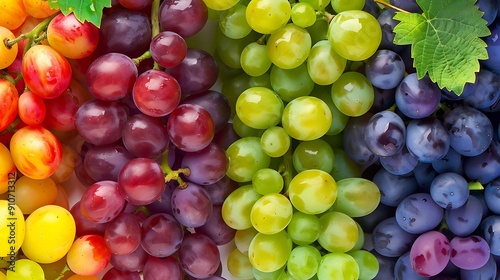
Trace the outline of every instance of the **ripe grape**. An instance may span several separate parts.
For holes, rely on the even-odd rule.
[[[136,158],[127,162],[121,169],[118,176],[118,189],[125,200],[135,205],[144,205],[149,204],[158,199],[164,190],[165,188],[165,179],[163,171],[160,165],[152,159],[146,158]]]
[[[45,274],[41,266],[36,262],[32,260],[28,259],[20,259],[16,260],[14,266],[16,268],[12,270],[8,269],[6,275],[8,278],[5,279],[28,280],[45,280]]]
[[[397,106],[405,116],[415,119],[419,119],[430,116],[438,107],[441,97],[441,92],[438,86],[432,82],[428,76],[425,76],[421,79],[418,78],[416,73],[412,73],[405,77],[397,87],[395,95],[395,99]]]
[[[298,97],[302,96],[306,96],[311,94],[314,88],[314,83],[309,74],[306,64],[303,63],[292,69],[284,69],[279,67],[275,65],[271,66],[270,76],[269,76],[271,88],[276,92],[283,101],[288,102]]]
[[[77,238],[72,245],[67,254],[66,258],[68,266],[71,270],[79,275],[88,276],[97,275],[105,269],[109,263],[111,257],[111,253],[107,246],[103,237],[96,235],[86,235]]]
[[[0,62],[0,69],[2,69],[6,68],[12,64],[15,60],[18,52],[18,45],[17,43],[11,46],[7,46],[6,43],[7,41],[15,39],[15,35],[8,29],[2,25],[3,26],[0,26],[0,57],[1,57]]]
[[[304,141],[298,144],[293,152],[292,157],[294,169],[298,172],[310,169],[318,169],[329,173],[333,170],[334,158],[335,158],[333,150],[328,142],[320,138],[315,140],[308,141]]]
[[[204,27],[208,18],[208,10],[206,5],[203,0],[167,0],[163,1],[159,9],[159,19],[162,30],[175,32],[185,38],[190,37],[196,34]]]
[[[295,210],[286,230],[288,234],[294,243],[298,245],[307,245],[311,244],[316,241],[319,236],[320,229],[320,225],[318,216],[311,214],[306,214]]]
[[[231,275],[237,279],[253,279],[254,275],[253,274],[253,267],[249,259],[248,255],[241,252],[236,248],[228,254],[226,264],[228,271]]]
[[[122,210],[125,204],[125,200],[120,193],[118,183],[109,180],[107,181],[100,181],[88,187],[83,194],[80,201],[80,208],[84,217],[93,222],[100,223],[106,223],[116,218]]]
[[[252,227],[251,216],[251,210],[254,204],[262,195],[256,192],[252,186],[253,185],[245,185],[240,187],[235,190],[227,197],[222,205],[222,216],[226,224],[232,228],[238,230],[243,230],[248,229]]]
[[[220,131],[229,124],[228,123],[231,116],[231,107],[226,97],[221,93],[217,91],[213,90],[209,90],[202,93],[188,96],[182,100],[180,104],[196,104],[201,106],[207,110],[210,114],[214,123],[215,134]]]
[[[358,279],[374,279],[378,273],[379,269],[379,264],[377,258],[373,254],[368,251],[364,250],[358,250],[347,253],[352,256],[355,260],[358,265],[360,274]]]
[[[363,75],[357,72],[345,72],[332,84],[331,91],[331,97],[338,110],[344,114],[351,117],[356,117],[366,114],[374,102],[374,92],[373,87],[369,80]]]
[[[439,205],[435,203],[430,194],[426,193],[416,193],[408,196],[401,201],[397,207],[396,214],[397,223],[407,232],[415,234],[420,234],[433,229],[440,223],[444,213],[444,210]]]
[[[172,192],[171,203],[173,215],[179,223],[188,228],[196,228],[204,225],[209,219],[213,209],[213,205],[208,194],[203,187],[192,183],[188,183],[186,188],[177,188]]]
[[[364,142],[368,149],[374,154],[383,157],[391,156],[401,151],[405,144],[406,136],[406,128],[405,124],[400,116],[392,111],[384,110],[373,115],[368,121],[364,135]]]
[[[184,237],[184,230],[182,225],[171,215],[163,213],[159,213],[150,216],[143,221],[142,226],[142,237],[141,246],[149,255],[161,258],[169,256],[175,253],[179,249]]]
[[[18,103],[18,112],[19,116],[24,123],[28,125],[40,125],[44,120],[46,113],[46,107],[43,99],[29,91],[25,91],[19,98]]]
[[[309,75],[314,82],[319,85],[329,85],[335,82],[342,74],[346,68],[347,60],[335,51],[328,40],[321,40],[314,44],[311,48],[307,61],[307,67]]]
[[[214,205],[209,218],[202,226],[195,228],[195,232],[203,234],[207,236],[217,244],[217,246],[227,244],[233,240],[236,234],[236,230],[228,226],[224,221],[222,214],[222,205]]]
[[[240,120],[246,125],[256,129],[266,129],[276,125],[280,122],[284,107],[283,102],[275,92],[265,87],[251,87],[240,94],[236,102],[236,112]]]
[[[413,243],[418,236],[417,234],[413,234],[406,231],[401,228],[397,222],[395,217],[390,217],[383,220],[376,225],[372,232],[371,239],[372,237],[373,246],[375,251],[380,254],[387,257],[399,257],[403,255],[410,250]]]
[[[309,169],[299,173],[295,176],[293,178],[289,184],[288,191],[289,198],[294,207],[299,211],[308,214],[320,214],[328,210],[334,203],[337,197],[337,184],[331,175],[324,171],[317,169]]]
[[[453,264],[462,269],[469,270],[479,269],[487,263],[489,259],[490,255],[490,248],[487,242],[481,237],[476,235],[472,235],[467,237],[463,237],[457,236],[452,239],[449,244],[451,249],[450,256],[450,260]]]
[[[179,248],[178,252],[179,262],[186,273],[191,276],[197,278],[206,278],[211,276],[216,272],[220,265],[220,253],[216,244],[208,237],[199,233],[191,233],[193,234],[186,235]]]
[[[332,114],[327,104],[319,98],[311,96],[303,96],[294,99],[285,106],[282,116],[282,125],[286,132],[293,138],[304,141],[308,141],[320,138],[328,132],[332,122]]]
[[[0,79],[0,109],[2,112],[0,119],[0,131],[2,131],[9,127],[15,120],[18,114],[18,105],[19,95],[15,85],[4,79]]]
[[[208,146],[201,150],[196,152],[186,152],[183,157],[180,165],[190,170],[190,174],[186,176],[187,179],[195,184],[204,185],[214,184],[223,178],[228,167],[229,163],[227,156],[224,150],[212,141]]]
[[[39,180],[35,179],[25,176],[23,176],[16,181],[15,186],[15,190],[13,193],[16,199],[16,205],[21,209],[22,213],[28,215],[40,207],[54,203],[57,197],[57,187],[54,181],[50,178],[43,179]]]
[[[266,34],[270,34],[282,27],[288,22],[291,16],[291,4],[286,0],[252,0],[247,4],[246,15],[246,20],[252,29],[259,33]]]
[[[292,241],[286,232],[283,230],[273,234],[256,233],[249,246],[248,255],[251,263],[254,267],[256,269],[263,272],[271,272],[277,270],[286,264],[292,250]]]
[[[159,119],[140,113],[129,117],[126,122],[122,134],[122,141],[127,150],[132,154],[137,157],[152,158],[156,158],[162,154],[167,149],[168,143],[168,137],[165,126]]]
[[[263,196],[256,201],[252,207],[250,215],[252,226],[258,231],[265,234],[275,234],[285,229],[292,219],[293,211],[292,205],[286,196],[278,193],[271,193]]]
[[[182,279],[183,275],[183,271],[181,266],[179,262],[175,258],[171,256],[164,258],[160,258],[149,256],[144,266],[143,275],[144,279]]]
[[[346,178],[336,182],[337,184],[337,197],[330,210],[341,212],[350,216],[351,217],[360,217],[365,216],[374,211],[380,202],[381,192],[375,183],[365,178]]]
[[[148,259],[150,255],[145,251],[141,244],[136,250],[129,254],[125,255],[117,255],[113,254],[111,255],[110,264],[115,268],[121,271],[132,272],[138,272],[143,271],[144,266]]]
[[[150,50],[152,58],[160,65],[164,67],[172,67],[176,66],[181,63],[186,56],[187,52],[187,45],[184,39],[181,35],[172,31],[163,31],[156,35],[152,40],[150,44]]]
[[[417,237],[410,251],[410,259],[411,265],[415,272],[422,276],[434,276],[440,273],[446,266],[450,258],[450,253],[451,251],[450,244],[446,236],[437,231],[429,231]]]
[[[313,25],[316,21],[316,11],[315,11],[313,6],[310,4],[306,2],[299,2],[292,6],[291,15],[291,19],[293,23],[300,27],[305,28],[306,28]]]
[[[0,202],[0,235],[1,239],[0,244],[2,245],[0,248],[0,256],[3,256],[11,258],[12,254],[15,259],[16,253],[21,247],[24,241],[26,229],[23,213],[19,207],[14,203],[12,203],[12,198],[10,202],[6,199],[2,199]]]
[[[269,156],[274,158],[283,156],[289,149],[291,142],[290,136],[286,132],[281,126],[275,126],[267,129],[263,132],[260,138],[260,142],[262,150]]]
[[[334,252],[323,255],[318,268],[317,277],[322,280],[325,279],[358,279],[360,274],[360,270],[358,265],[355,259],[351,256],[345,253],[339,252]]]
[[[25,20],[27,16],[27,12],[24,6],[23,0],[13,0],[15,1],[7,0],[1,0],[0,4],[3,8],[0,14],[0,26],[7,28],[10,30],[14,30],[18,28],[22,25]]]
[[[356,244],[359,238],[358,228],[356,222],[349,216],[343,213],[335,211],[328,211],[319,217],[320,228],[319,235],[317,241],[323,248],[330,252],[346,252],[352,250]]]
[[[312,44],[311,36],[306,30],[292,23],[290,23],[274,31],[273,31],[267,40],[267,49],[268,55],[273,64],[282,69],[293,69],[304,63],[309,55]],[[260,0],[252,0],[256,2]],[[246,10],[250,9],[248,6]]]
[[[248,35],[252,30],[252,29],[246,20],[246,6],[242,4],[238,3],[228,9],[226,9],[220,13],[219,17],[218,26],[224,35],[230,38],[235,39],[240,39]]]
[[[133,214],[129,213],[122,212],[114,219],[110,221],[107,225],[103,236],[107,246],[111,252],[111,253],[119,255],[126,255],[131,253],[137,249],[140,245],[141,241],[141,225],[137,216]]]
[[[117,269],[113,267],[114,268],[109,269],[103,276],[101,280],[141,280],[141,277],[139,272],[132,272],[122,271]]]

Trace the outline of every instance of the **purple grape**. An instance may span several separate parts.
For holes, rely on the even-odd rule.
[[[152,213],[150,214],[164,213],[168,214],[173,215],[172,211],[171,202],[171,198],[173,191],[177,188],[178,188],[177,182],[170,181],[172,182],[167,182],[166,185],[165,189],[159,198],[150,204],[146,205],[147,209]]]
[[[418,184],[420,193],[421,192],[429,192],[432,181],[439,173],[437,173],[430,163],[421,163],[419,162],[417,166],[414,168],[413,172]]]
[[[399,225],[407,232],[415,234],[420,234],[433,229],[439,225],[442,219],[444,213],[444,209],[437,205],[428,193],[416,193],[408,196],[400,202],[397,208],[395,216]]]
[[[171,202],[173,215],[177,220],[178,222],[186,227],[191,227],[193,228],[202,226],[208,221],[212,213],[213,205],[207,192],[202,186],[189,182],[185,189],[177,188],[172,192]]]
[[[469,270],[464,269],[460,270],[460,275],[461,279],[496,279],[497,271],[497,265],[493,256],[494,255],[490,255],[488,260],[487,263],[483,266],[477,269]]]
[[[113,254],[122,255],[126,255],[131,253],[136,250],[139,246],[141,242],[141,225],[138,217],[133,214],[129,213],[120,213],[117,217],[108,223],[104,234],[104,238],[107,246]]]
[[[203,0],[164,0],[159,9],[159,19],[162,30],[167,31],[172,31],[177,33],[184,38],[190,37],[198,33],[205,25],[208,19],[208,9]]]
[[[370,112],[375,113],[385,110],[389,109],[395,102],[395,88],[393,89],[387,89],[387,90],[376,88],[378,87],[373,87],[374,91],[374,101],[372,107],[370,108]]]
[[[206,223],[200,227],[195,228],[195,232],[200,233],[205,235],[214,241],[218,246],[227,244],[234,238],[236,231],[227,225],[224,221],[222,217],[222,205],[214,205],[213,208],[212,213],[210,217]]]
[[[499,215],[500,213],[500,177],[498,178],[493,180],[485,186],[484,192],[484,196],[485,202],[489,210],[495,214]]]
[[[500,69],[500,40],[498,40],[500,33],[500,22],[496,21],[498,22],[492,24],[489,28],[490,28],[491,34],[484,39],[487,45],[486,49],[488,54],[488,59],[481,61],[483,65],[495,73],[499,73]]]
[[[81,198],[80,203],[80,208],[84,217],[93,222],[100,223],[106,223],[112,220],[120,214],[125,204],[125,200],[120,192],[118,183],[114,181],[99,181],[86,189]]]
[[[454,237],[450,242],[451,251],[450,256],[450,261],[454,263],[458,267],[462,269],[471,270],[480,268],[487,263],[490,257],[490,249],[488,243],[481,237],[476,235],[472,235],[467,237]]]
[[[185,272],[189,275],[198,278],[207,278],[214,274],[217,270],[220,264],[220,253],[216,244],[208,237],[199,233],[192,233],[185,237],[178,251],[179,260]]]
[[[432,198],[437,204],[443,208],[448,209],[455,209],[460,207],[466,203],[469,196],[469,190],[468,183],[464,177],[458,174],[450,172],[446,172],[438,175],[434,179],[431,184],[430,189],[430,193]]]
[[[184,238],[184,229],[174,217],[168,214],[163,213],[159,213],[150,216],[142,223],[142,236],[141,245],[148,254],[160,258],[170,256],[178,250]]]
[[[405,145],[403,148],[395,154],[391,156],[384,157],[380,157],[380,163],[384,169],[391,173],[395,175],[404,175],[409,173],[413,171],[419,162],[417,157],[409,152]]]
[[[438,160],[432,162],[431,164],[434,169],[439,173],[452,172],[462,175],[464,174],[463,167],[463,162],[462,155],[460,154],[451,147],[450,148],[445,156]]]
[[[158,118],[151,117],[140,113],[141,114],[136,114],[130,117],[125,124],[122,134],[122,139],[124,145],[130,153],[137,157],[151,158],[155,158],[159,156],[167,149],[169,141],[165,126],[161,122]]]
[[[500,216],[496,215],[490,215],[482,220],[479,226],[478,231],[479,235],[484,239],[485,239],[488,244],[490,248],[490,253],[496,256],[500,256]]]
[[[239,187],[238,183],[226,176],[225,175],[222,179],[212,184],[203,186],[204,188],[207,192],[208,193],[213,205],[222,205],[227,196]]]
[[[378,15],[377,20],[381,26],[382,34],[382,39],[379,48],[382,49],[389,49],[397,52],[401,51],[404,47],[400,45],[395,45],[394,42],[395,33],[393,31],[394,28],[399,22],[393,19],[396,11],[392,9],[385,9]]]
[[[416,0],[390,0],[390,4],[391,4],[404,10],[409,12],[418,13],[422,13],[422,10],[419,5],[418,5]]]
[[[391,217],[384,220],[378,224],[372,232],[371,236],[374,249],[378,253],[387,257],[399,257],[410,250],[413,243],[419,235],[409,233],[402,229],[397,222],[395,217]]]
[[[196,152],[186,152],[182,159],[181,166],[186,167],[190,169],[190,174],[186,176],[187,180],[200,185],[206,185],[213,184],[222,179],[225,175],[229,164],[229,160],[224,150],[214,143],[210,143],[206,148]]]
[[[395,267],[394,276],[395,274],[395,280],[423,280],[430,279],[430,277],[423,276],[416,273],[413,269],[411,265],[410,257],[410,253],[408,250],[407,252],[400,256],[396,262]]]
[[[500,96],[500,75],[490,71],[483,68],[478,72],[476,80],[477,85],[474,92],[470,95],[464,98],[464,102],[470,106],[481,110],[495,105],[498,100]]]
[[[241,137],[236,134],[236,133],[233,128],[233,124],[228,122],[218,132],[216,132],[212,141],[214,143],[218,145],[222,148],[226,150],[230,145],[238,139]]]
[[[359,117],[351,117],[343,131],[343,146],[345,151],[354,162],[360,165],[364,166],[368,166],[377,161],[379,157],[369,150],[366,145],[364,139],[364,133],[366,129],[368,121],[373,116],[369,112]]]
[[[381,193],[380,203],[384,204],[388,206],[396,207],[401,201],[409,195],[416,193],[419,191],[417,182],[413,174],[403,175],[395,175],[387,171],[383,168],[380,168],[375,174],[372,180],[378,187]]]
[[[83,214],[80,207],[81,202],[77,201],[70,209],[70,212],[73,217],[76,227],[76,237],[93,234],[103,236],[107,225],[107,223],[99,223],[88,220]]]
[[[441,121],[439,119],[429,118],[411,120],[407,126],[406,143],[408,150],[418,158],[420,162],[427,163],[432,163],[432,162],[440,159],[446,155],[450,147],[450,137]]]
[[[496,18],[497,17],[498,9],[496,0],[477,0],[475,4],[479,9],[479,11],[484,13],[482,16],[483,19],[486,20],[487,24],[486,25],[488,26],[492,24]]]
[[[201,106],[207,110],[210,114],[214,123],[216,133],[223,129],[227,124],[230,118],[231,114],[231,108],[229,102],[226,97],[219,92],[212,90],[205,91],[207,92],[189,96],[182,100],[180,104],[196,104]]]
[[[159,280],[163,279],[176,280],[182,280],[184,273],[179,262],[175,258],[171,256],[164,258],[159,258],[150,256],[145,264],[144,268],[143,273],[144,280]]]
[[[397,88],[395,95],[395,99],[397,106],[402,113],[409,118],[418,119],[430,116],[438,107],[441,97],[441,92],[438,86],[430,80],[429,76],[425,76],[420,80],[415,72],[406,76],[401,82]]]
[[[446,209],[445,214],[445,220],[448,227],[451,232],[456,235],[461,236],[466,236],[472,234],[478,227],[481,222],[483,215],[482,206],[480,200],[473,195],[469,195],[467,202],[462,206],[458,208],[452,209]]]
[[[462,100],[466,97],[472,94],[473,94],[476,89],[477,85],[477,83],[466,83],[464,87],[463,92],[459,95],[444,88],[441,91],[442,95],[441,95],[443,99],[455,101],[458,100]],[[476,72],[476,76],[477,78],[477,74]]]
[[[367,60],[365,68],[365,74],[372,84],[372,85],[381,89],[392,89],[397,87],[403,79],[405,71],[405,66],[403,61],[401,57],[395,52],[391,50],[380,49],[371,57]]]
[[[152,58],[162,67],[172,67],[176,66],[182,62],[186,55],[187,51],[187,45],[184,39],[178,34],[174,32],[170,31],[162,31],[153,38],[150,44],[150,50]]]
[[[493,180],[499,176],[500,172],[500,142],[493,140],[488,148],[484,152],[477,156],[471,157],[466,157],[464,160],[464,169],[466,177],[471,181],[477,181],[484,185],[486,185]]]
[[[115,102],[104,101],[96,99],[92,99],[82,104],[75,114],[75,127],[81,137],[86,141],[96,145],[103,145],[110,144],[120,139],[123,128],[127,118],[125,110],[122,106]]]
[[[141,276],[140,276],[139,272],[132,272],[122,271],[113,267],[110,269],[103,275],[102,280],[141,280]]]
[[[120,187],[119,189],[125,199],[129,202],[136,205],[144,205],[149,204],[158,199],[165,189],[165,180],[163,171],[160,165],[151,159],[147,158],[135,158],[124,165],[120,172],[118,182]]]
[[[367,148],[374,154],[383,157],[394,155],[404,147],[405,140],[406,128],[402,119],[394,112],[386,110],[387,111],[382,111],[375,114],[368,120],[364,133],[364,141]]]
[[[416,273],[422,276],[434,276],[443,271],[450,259],[450,245],[447,237],[440,232],[436,231],[428,231],[417,238],[412,246],[410,253],[410,258],[411,266]]]
[[[395,268],[395,264],[398,259],[399,258],[393,257],[388,257],[381,255],[377,252],[374,250],[369,251],[377,258],[379,265],[379,270],[376,276],[373,280],[382,280],[395,279],[395,274],[394,276]]]
[[[115,268],[122,271],[135,272],[139,272],[143,271],[144,266],[149,256],[147,252],[143,248],[141,245],[136,250],[129,254],[125,255],[117,255],[113,254],[111,255],[110,264]]]
[[[118,181],[118,176],[120,171],[126,163],[135,158],[123,145],[115,143],[111,144],[94,146],[86,153],[84,161],[84,166],[87,173],[90,177],[96,181],[101,181],[105,180]]]

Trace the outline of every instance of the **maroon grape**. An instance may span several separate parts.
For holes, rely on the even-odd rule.
[[[119,144],[113,143],[114,144],[94,146],[86,153],[84,160],[84,166],[89,176],[97,181],[109,180],[114,181],[118,181],[119,172],[126,163],[135,158],[132,154],[128,152],[126,148]]]
[[[181,224],[171,215],[163,213],[160,213],[149,216],[143,223],[142,228],[142,236],[141,245],[149,255],[161,258],[170,256],[178,250],[184,238],[184,230]]]
[[[124,145],[130,153],[137,157],[151,158],[155,158],[161,155],[167,148],[169,139],[166,128],[159,119],[151,117],[141,113],[142,114],[137,114],[130,117],[125,124],[122,134],[122,140]]]
[[[104,235],[105,230],[108,223],[98,223],[91,221],[84,217],[80,207],[80,201],[78,201],[70,208],[70,212],[75,222],[76,228],[76,237],[87,235],[100,235],[100,236]]]
[[[187,227],[199,227],[206,223],[209,219],[213,209],[212,203],[208,194],[204,188],[196,184],[189,182],[185,189],[177,188],[172,192],[171,203],[173,215],[179,223]]]
[[[203,186],[209,195],[213,205],[222,205],[224,201],[229,195],[231,193],[239,187],[238,183],[226,176],[223,177],[223,178],[215,183],[208,185]]]
[[[122,6],[130,10],[142,10],[152,5],[153,0],[117,0]]]
[[[143,274],[144,280],[158,280],[162,279],[177,280],[183,280],[184,273],[179,263],[175,258],[171,256],[164,258],[159,258],[150,256],[147,261],[144,268]]]
[[[138,272],[143,271],[144,266],[149,256],[142,246],[138,246],[136,250],[129,254],[125,255],[117,255],[113,254],[111,255],[110,264],[115,268],[122,271],[133,272]]]
[[[131,213],[121,213],[114,219],[108,223],[104,234],[104,238],[107,246],[112,253],[119,255],[124,255],[129,254],[136,250],[139,246],[141,242],[141,225],[138,217]]]
[[[119,185],[119,189],[125,199],[131,203],[137,205],[142,205],[149,204],[158,199],[164,190],[165,186],[165,180],[163,171],[158,163],[151,159],[145,158],[135,158],[124,165],[119,175],[118,181]]]
[[[228,122],[231,116],[231,108],[229,102],[225,96],[221,93],[217,91],[213,90],[209,90],[200,94],[194,95],[189,96],[181,101],[181,104],[196,104],[201,106],[207,110],[210,114],[214,123],[216,133],[224,128]]]
[[[176,33],[171,31],[163,31],[156,35],[152,40],[150,44],[150,50],[152,58],[161,66],[166,67],[172,67],[176,66],[182,62],[186,55],[187,51],[187,45],[183,37]]]
[[[222,148],[226,150],[230,145],[238,139],[241,137],[235,132],[233,128],[233,124],[228,122],[225,125],[222,129],[217,132],[216,132],[214,137],[213,142],[217,144]]]
[[[116,217],[122,210],[125,204],[125,200],[121,194],[117,183],[113,181],[101,181],[95,183],[85,190],[81,198],[80,208],[84,217],[91,221],[98,223],[105,223],[110,221]]]
[[[191,276],[198,278],[206,278],[212,276],[217,270],[220,264],[220,253],[216,244],[208,237],[199,233],[191,233],[193,234],[186,235],[178,251],[179,260],[185,272]]]
[[[224,150],[214,143],[210,143],[206,148],[196,152],[186,152],[182,159],[181,166],[186,167],[190,169],[190,175],[186,176],[188,180],[194,183],[202,185],[207,185],[215,183],[224,177],[229,165],[229,160]]]
[[[101,280],[139,280],[141,279],[140,274],[139,272],[132,272],[122,271],[113,267],[107,271],[103,276]]]
[[[175,32],[185,38],[195,35],[204,27],[208,19],[208,9],[203,0],[164,0],[159,9],[159,19],[162,30]]]
[[[213,208],[212,213],[208,221],[203,225],[201,227],[195,228],[195,232],[203,234],[207,236],[211,239],[218,245],[223,245],[229,243],[234,237],[236,233],[236,230],[228,226],[224,221],[222,217],[222,205],[214,205]]]

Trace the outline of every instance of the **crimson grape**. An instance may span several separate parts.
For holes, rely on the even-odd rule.
[[[223,129],[227,124],[231,116],[231,108],[229,102],[225,96],[221,93],[217,91],[213,90],[209,90],[205,92],[195,95],[189,96],[181,101],[181,104],[196,104],[201,106],[207,110],[210,114],[214,122],[215,128],[216,133]]]
[[[142,234],[141,245],[148,254],[152,256],[161,258],[170,256],[178,250],[184,238],[184,230],[181,224],[171,215],[163,213],[159,213],[150,216],[142,223]]]
[[[196,152],[186,152],[182,159],[181,166],[186,167],[190,169],[190,174],[186,178],[191,182],[202,185],[207,185],[215,183],[224,177],[229,165],[229,161],[224,149],[211,142],[208,146],[201,150]]]
[[[166,128],[159,119],[140,113],[141,114],[136,114],[128,118],[122,133],[122,140],[124,145],[130,153],[137,157],[156,158],[162,154],[168,147],[169,140]]]
[[[134,251],[140,246],[141,240],[141,225],[138,217],[131,213],[120,213],[117,217],[108,223],[104,233],[104,237],[106,244],[110,250],[112,254],[123,255],[129,254]]]
[[[196,184],[189,182],[185,189],[177,188],[173,191],[171,199],[172,212],[177,221],[186,227],[199,227],[205,224],[212,214],[213,206],[207,191],[202,187]]]
[[[159,19],[162,30],[175,32],[185,38],[193,36],[201,30],[205,25],[208,19],[208,9],[203,0],[164,0],[159,9]]]
[[[143,205],[151,203],[160,197],[165,187],[165,182],[163,170],[159,164],[153,160],[148,158],[135,158],[126,163],[120,171],[118,178],[119,189],[124,198],[131,203],[137,205]]]
[[[181,63],[185,57],[187,53],[187,45],[183,37],[176,33],[171,31],[162,31],[153,38],[150,44],[150,48],[151,56],[160,66],[167,67],[173,67]]]
[[[181,267],[179,262],[173,257],[169,256],[165,258],[159,258],[150,256],[145,264],[143,274],[144,280],[168,279],[171,280],[182,280],[184,273]]]
[[[88,175],[93,179],[97,181],[107,180],[118,181],[119,172],[126,163],[135,158],[122,144],[113,143],[112,144],[95,146],[91,147],[85,155],[83,163]]]
[[[112,254],[110,261],[110,264],[115,268],[122,271],[133,272],[138,272],[143,271],[144,266],[149,256],[142,246],[137,246],[139,247],[130,254],[122,255],[118,255]]]
[[[119,190],[118,183],[111,181],[99,181],[87,188],[82,196],[80,206],[81,211],[85,218],[93,222],[100,223],[105,223],[114,219],[122,210],[125,204],[125,200],[122,196]]]
[[[103,276],[101,280],[141,280],[141,276],[140,276],[139,272],[132,272],[122,271],[113,267],[107,271]]]
[[[214,274],[217,270],[220,264],[220,253],[216,244],[208,237],[199,233],[191,233],[193,234],[186,235],[178,251],[179,260],[185,272],[189,275],[198,278],[207,278]]]

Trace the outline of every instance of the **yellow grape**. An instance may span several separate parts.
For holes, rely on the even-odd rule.
[[[250,215],[253,227],[260,232],[266,234],[275,234],[285,229],[292,219],[293,211],[292,205],[286,196],[278,193],[271,193],[265,195],[257,200],[252,207]]]
[[[6,257],[7,261],[15,260],[16,253],[22,245],[25,237],[25,222],[23,214],[19,207],[13,203],[16,199],[10,195],[9,200],[0,200],[0,257]]]
[[[255,228],[251,227],[250,228],[242,230],[237,230],[235,234],[234,241],[236,248],[241,252],[245,254],[248,254],[248,247],[252,240],[258,232]]]
[[[228,256],[227,261],[227,268],[231,275],[238,279],[253,279],[253,267],[249,260],[248,254],[244,254],[235,248]]]
[[[240,1],[238,0],[204,0],[205,3],[208,8],[219,11],[226,10],[232,7],[238,3]]]
[[[52,179],[48,178],[39,180],[30,178],[25,175],[17,180],[15,188],[16,203],[24,214],[30,214],[34,211],[40,207],[51,204],[56,200],[57,196],[57,187],[55,183]]]
[[[20,259],[15,262],[15,268],[7,271],[7,275],[6,275],[8,279],[17,280],[45,280],[44,272],[41,266],[37,263],[29,259]]]
[[[0,280],[6,280],[6,277],[5,273],[1,270],[0,271]]]
[[[270,34],[285,25],[289,20],[291,16],[291,8],[290,3],[286,0],[251,0],[247,6],[246,14],[246,18],[248,23],[252,29],[259,33],[264,34]]]
[[[303,64],[309,55],[312,44],[312,40],[310,35],[307,30],[292,23],[290,23],[273,32],[269,37],[267,41],[267,49],[268,55],[273,64],[282,69],[293,69]]]
[[[15,39],[15,35],[8,29],[2,26],[0,26],[0,42],[2,42],[0,45],[0,69],[2,69],[6,68],[12,64],[16,58],[18,50],[18,45],[16,44],[9,48],[7,48],[3,42],[7,39],[7,40],[11,40]]]
[[[51,177],[55,183],[62,183],[66,181],[70,178],[74,171],[76,166],[77,156],[75,151],[68,145],[62,145],[63,150],[62,151],[62,160],[55,172]]]
[[[33,17],[38,18],[46,18],[58,12],[60,10],[58,9],[54,9],[50,8],[49,3],[48,1],[40,0],[23,0],[23,3],[26,9],[27,13]]]
[[[49,263],[57,261],[64,257],[72,245],[76,234],[76,227],[75,222],[70,212],[62,207],[55,205],[47,205],[39,208],[29,215],[26,221],[26,233],[22,249],[24,254],[29,258],[39,263]]]
[[[291,181],[289,185],[288,194],[291,202],[298,211],[308,214],[319,214],[328,210],[334,203],[337,197],[337,184],[331,175],[324,171],[317,169],[308,169],[297,174]]]
[[[27,17],[27,13],[22,0],[0,0],[0,7],[2,7],[0,11],[0,25],[9,29],[12,30],[16,29],[21,26]]]
[[[284,108],[282,118],[282,125],[286,132],[293,138],[304,141],[308,141],[317,139],[323,136],[329,131],[332,121],[332,114],[327,104],[322,100],[316,97],[310,96],[301,96],[290,101]]]
[[[68,210],[70,210],[70,204],[69,199],[65,190],[61,185],[57,184],[56,183],[57,189],[57,195],[56,200],[51,204],[60,206]]]
[[[264,272],[271,272],[277,270],[286,264],[292,250],[293,243],[285,230],[280,232],[273,234],[267,234],[259,233],[255,236],[250,244],[248,254],[251,264],[258,270]]]
[[[359,267],[357,263],[353,257],[345,253],[339,252],[330,253],[323,255],[318,269],[317,276],[318,280],[345,279],[359,279],[360,273]]]
[[[320,225],[320,233],[318,239],[318,243],[325,249],[330,252],[346,252],[354,248],[357,243],[359,234],[357,224],[352,218],[343,213],[333,211],[325,213],[319,218]]]
[[[111,256],[111,252],[107,246],[103,237],[99,235],[95,235],[91,234],[82,236],[75,240],[67,254],[66,258],[69,268],[78,275],[90,276],[99,274],[108,266]]]
[[[261,196],[254,189],[252,185],[246,185],[238,188],[231,193],[225,200],[222,206],[222,217],[225,223],[230,227],[237,230],[249,229],[252,225],[250,217],[251,210],[254,204]]]
[[[9,181],[13,184],[15,180],[15,176],[16,168],[12,159],[10,152],[4,144],[0,143],[0,163],[1,161],[0,168],[0,195],[8,191]]]

